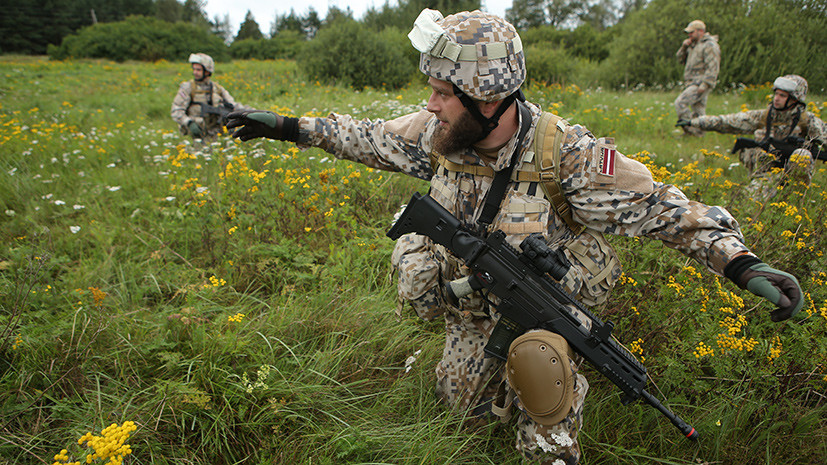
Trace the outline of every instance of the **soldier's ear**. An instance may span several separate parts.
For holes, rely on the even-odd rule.
[[[498,100],[500,101],[491,102],[477,101],[479,109],[483,116],[489,118],[493,116],[502,100]]]

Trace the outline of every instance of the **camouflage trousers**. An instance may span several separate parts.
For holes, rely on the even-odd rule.
[[[684,90],[676,99],[674,103],[678,119],[690,121],[693,118],[705,115],[706,104],[709,95],[713,89],[709,88],[699,94],[699,85],[689,85]],[[704,132],[699,129],[690,127],[683,127],[685,133],[695,135],[700,135]]]
[[[757,200],[768,200],[774,197],[778,190],[787,185],[791,184],[796,185],[809,186],[814,172],[815,162],[810,151],[805,149],[799,149],[795,150],[783,168],[777,167],[776,156],[758,148],[749,148],[741,151],[738,156],[750,175],[750,180],[746,192]]]
[[[508,390],[504,372],[505,363],[484,354],[484,349],[496,322],[494,318],[477,318],[465,317],[448,311],[445,315],[446,329],[446,340],[442,359],[436,368],[437,382],[437,394],[448,406],[469,411],[476,421],[481,423],[501,420],[491,410],[502,389]],[[578,356],[570,362],[574,381],[573,405],[567,415],[559,424],[548,426],[539,424],[533,420],[520,408],[519,399],[514,399],[517,430],[516,448],[524,457],[532,462],[552,465],[574,465],[580,460],[581,452],[577,437],[583,423],[582,415],[584,399],[589,387],[585,377],[577,373],[577,365],[582,359]]]

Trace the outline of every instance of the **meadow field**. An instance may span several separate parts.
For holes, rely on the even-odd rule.
[[[389,265],[393,242],[385,236],[394,214],[425,182],[343,161],[315,148],[301,152],[290,144],[270,141],[236,142],[225,135],[205,146],[181,137],[168,112],[179,83],[191,77],[187,63],[120,63],[91,60],[58,62],[39,57],[0,56],[0,464],[518,464],[513,424],[468,425],[464,412],[444,409],[434,397],[435,367],[444,345],[442,323],[419,321],[408,307],[397,318],[395,278]],[[710,133],[701,138],[682,138],[673,131],[676,88],[609,90],[533,83],[525,89],[528,99],[592,130],[595,135],[615,137],[621,151],[646,163],[657,179],[680,186],[690,198],[726,207],[739,221],[748,245],[770,265],[797,275],[807,296],[803,311],[784,323],[771,323],[768,304],[654,240],[612,237],[625,271],[608,302],[592,311],[616,324],[615,335],[648,367],[652,393],[701,432],[699,442],[689,442],[655,410],[643,404],[621,405],[619,390],[590,367],[583,368],[590,382],[581,437],[584,464],[827,464],[827,179],[822,162],[810,186],[790,182],[768,202],[748,196],[746,171],[729,151],[735,136]],[[304,81],[292,61],[239,61],[218,64],[215,79],[244,104],[293,116],[349,113],[358,118],[393,118],[421,108],[430,93],[424,78],[400,90],[353,89]],[[765,107],[769,84],[718,90],[710,98],[708,114]],[[825,95],[810,95],[810,111],[827,116]]]

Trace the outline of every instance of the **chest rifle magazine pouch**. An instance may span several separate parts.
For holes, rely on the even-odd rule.
[[[397,300],[397,314],[400,315],[405,302],[410,302],[417,315],[424,320],[430,321],[439,316],[445,311],[446,305],[440,289],[440,267],[433,250],[433,244],[429,238],[415,233],[411,233],[401,236],[397,241],[391,259],[394,270],[398,273]]]

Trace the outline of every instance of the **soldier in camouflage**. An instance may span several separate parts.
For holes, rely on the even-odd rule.
[[[228,111],[249,109],[249,107],[236,103],[230,93],[219,84],[212,81],[211,77],[215,70],[214,61],[209,55],[202,53],[193,53],[189,58],[193,74],[192,80],[182,82],[171,106],[171,117],[178,124],[182,135],[191,135],[194,139],[213,138],[222,131],[223,122],[220,114],[204,112],[202,104],[230,113]]]
[[[676,187],[657,183],[643,165],[622,155],[609,138],[595,138],[584,126],[562,124],[560,178],[562,190],[572,209],[573,229],[545,197],[534,167],[532,148],[542,112],[537,105],[524,101],[520,88],[525,79],[525,61],[520,38],[512,25],[495,16],[475,10],[444,17],[439,12],[426,9],[421,13],[408,37],[421,53],[420,70],[427,75],[432,92],[425,109],[390,121],[355,120],[347,115],[332,113],[327,118],[292,118],[261,110],[232,113],[227,128],[237,128],[232,136],[245,140],[261,137],[296,142],[300,147],[317,146],[340,158],[430,181],[430,196],[466,224],[476,224],[494,176],[514,162],[517,166],[489,231],[502,229],[513,246],[532,233],[543,233],[551,247],[562,246],[573,265],[561,282],[567,290],[591,306],[603,302],[621,272],[614,252],[602,237],[602,233],[656,238],[777,305],[772,319],[785,320],[800,310],[803,302],[796,278],[763,264],[744,244],[737,222],[726,210],[691,201]],[[569,388],[562,408],[547,416],[532,415],[512,387],[503,362],[485,355],[483,349],[499,316],[496,307],[476,293],[448,302],[445,283],[469,276],[469,269],[446,249],[419,235],[407,235],[399,239],[392,258],[400,274],[399,295],[411,301],[421,318],[444,318],[446,335],[443,357],[436,368],[437,394],[448,405],[467,411],[480,422],[516,415],[516,449],[531,461],[557,465],[576,464],[581,456],[578,434],[583,424],[583,403],[590,384],[578,370],[581,358],[573,354],[563,375]]]
[[[674,102],[678,119],[685,120],[704,115],[708,96],[716,84],[720,66],[720,50],[717,36],[713,36],[706,32],[706,25],[701,20],[692,20],[685,29],[688,36],[683,42],[676,54],[681,63],[685,64],[684,77],[684,89]],[[699,136],[703,133],[697,128],[683,127],[684,133]]]
[[[687,128],[697,128],[701,130],[740,134],[753,134],[756,141],[765,142],[771,138],[782,141],[797,138],[799,147],[785,160],[778,154],[773,154],[760,147],[745,148],[739,151],[739,157],[751,176],[749,192],[765,199],[771,198],[779,186],[791,179],[801,181],[808,185],[812,177],[815,165],[812,150],[816,146],[827,142],[827,124],[811,112],[806,110],[807,81],[803,77],[796,75],[785,75],[774,80],[772,100],[767,109],[746,111],[726,115],[702,116],[686,120],[679,120],[678,125]]]

